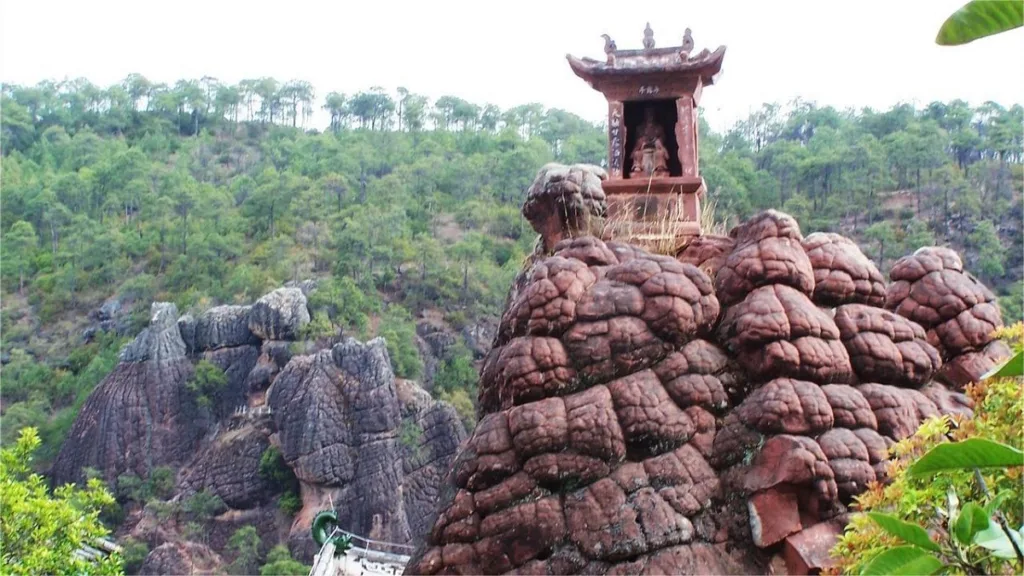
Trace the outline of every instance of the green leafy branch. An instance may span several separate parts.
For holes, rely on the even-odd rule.
[[[1008,445],[982,438],[971,438],[958,442],[941,444],[932,448],[906,470],[908,477],[927,478],[946,472],[962,470],[973,471],[978,488],[990,499],[984,506],[969,501],[961,507],[954,491],[950,488],[946,513],[950,520],[945,538],[939,543],[932,539],[925,527],[880,512],[868,512],[867,516],[884,531],[905,544],[882,552],[864,567],[862,575],[886,575],[933,574],[959,570],[969,574],[984,574],[983,570],[967,551],[973,547],[984,549],[990,556],[1024,565],[1024,525],[1017,529],[1010,527],[1000,507],[1007,494],[992,496],[981,473],[982,469],[1003,469],[1024,466],[1024,452]],[[1024,353],[1018,351],[1009,361],[989,373],[986,378],[1015,378],[1024,375]]]

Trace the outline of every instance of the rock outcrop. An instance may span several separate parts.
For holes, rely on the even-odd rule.
[[[146,478],[154,466],[182,464],[193,454],[209,425],[209,419],[202,415],[195,398],[184,385],[194,371],[176,324],[177,309],[172,303],[154,303],[150,325],[131,343],[122,350],[120,362],[87,399],[53,465],[52,478],[55,485],[82,480],[83,467],[91,467],[101,472],[105,480],[112,482],[125,472]]]
[[[208,548],[182,540],[179,526],[158,519],[153,511],[134,509],[122,531],[145,541],[154,549],[145,566],[155,573],[219,570],[215,552],[223,549],[234,530],[243,525],[255,525],[267,548],[282,541],[290,544],[293,554],[309,562],[316,551],[308,530],[314,514],[333,506],[340,512],[341,528],[376,539],[407,545],[430,526],[442,481],[466,432],[453,407],[435,400],[414,382],[396,382],[383,339],[363,344],[350,339],[323,350],[317,342],[296,342],[309,318],[305,291],[316,288],[311,282],[299,287],[286,287],[269,293],[252,306],[219,306],[196,315],[179,316],[174,304],[154,303],[150,325],[122,350],[119,364],[89,397],[52,469],[55,483],[80,481],[85,466],[97,469],[109,483],[127,472],[146,479],[157,466],[169,466],[178,473],[174,498],[183,502],[200,491],[219,497],[228,508],[205,525]],[[279,450],[298,483],[262,470],[271,448]],[[278,502],[296,483],[303,508],[294,517],[279,510]],[[213,364],[219,374],[196,372],[198,362]],[[195,566],[187,558],[197,553]]]
[[[532,258],[514,284],[481,376],[477,427],[459,453],[441,492],[441,508],[406,571],[411,574],[468,573],[766,573],[771,565],[798,571],[821,569],[847,517],[847,504],[872,481],[885,480],[888,448],[932,415],[971,413],[968,398],[934,379],[966,354],[998,354],[988,333],[1000,323],[989,293],[939,249],[896,264],[888,291],[879,272],[852,242],[836,235],[803,235],[791,216],[769,210],[732,229],[729,238],[690,242],[673,258],[590,237],[565,238]],[[559,213],[539,215],[536,207],[523,211],[545,239]],[[543,170],[534,188],[551,187],[551,179]]]
[[[411,534],[414,540],[429,530],[436,508],[444,478],[449,469],[460,444],[467,436],[457,413],[451,405],[433,400],[428,393],[412,381],[396,381],[396,389],[402,421],[399,431],[402,467],[402,481],[401,488],[404,508]]]
[[[352,532],[388,542],[405,543],[411,542],[410,517],[419,522],[433,511],[434,498],[439,488],[441,471],[448,468],[457,446],[466,435],[452,407],[410,396],[409,402],[418,401],[419,408],[404,407],[408,416],[403,420],[403,410],[384,340],[378,338],[365,344],[349,339],[315,355],[294,357],[275,380],[268,394],[283,456],[303,486],[304,496],[315,494],[317,502],[328,496],[336,505],[340,524]],[[291,531],[295,537],[308,539],[309,522],[303,514]]]
[[[807,254],[814,272],[815,287],[812,296],[815,303],[824,306],[835,306],[846,303],[859,303],[879,307],[885,303],[886,291],[883,277],[874,264],[864,255],[853,241],[834,233],[812,233],[802,240],[802,245]]]
[[[542,167],[527,193],[527,198],[521,212],[540,235],[545,249],[549,250],[561,240],[579,235],[581,231],[585,231],[595,219],[603,217],[607,211],[607,204],[601,182],[607,179],[607,172],[598,166],[582,164],[568,166],[552,163]]]
[[[259,340],[250,328],[250,312],[253,306],[242,306],[230,305],[211,308],[197,317],[194,326],[194,343],[191,348],[198,351],[212,350],[227,347],[258,344]]]
[[[280,288],[269,293],[260,298],[252,307],[249,312],[248,326],[251,332],[262,340],[292,340],[297,339],[303,326],[309,323],[310,319],[306,296],[300,288]]]
[[[264,453],[270,446],[271,425],[257,421],[222,435],[198,456],[185,473],[181,486],[188,492],[206,491],[221,498],[228,507],[235,509],[250,509],[266,503],[273,497],[276,488],[269,479],[260,473],[260,463]]]

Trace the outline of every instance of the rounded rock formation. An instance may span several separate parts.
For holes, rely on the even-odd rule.
[[[259,340],[249,327],[249,316],[252,306],[237,306],[231,305],[211,308],[200,315],[195,321],[194,349],[197,351],[212,350],[219,348],[258,344]]]
[[[729,242],[690,243],[674,260],[632,246],[586,236],[563,240],[531,258],[513,286],[493,345],[481,370],[478,425],[457,456],[442,492],[439,511],[406,571],[410,574],[475,573],[763,573],[783,545],[797,550],[805,558],[825,559],[845,520],[848,503],[872,481],[885,480],[889,445],[913,432],[923,419],[941,414],[970,414],[967,398],[931,379],[943,368],[939,350],[928,341],[940,323],[927,324],[878,308],[883,292],[880,276],[853,244],[835,235],[802,237],[794,219],[769,210],[732,229]],[[945,346],[951,364],[976,348]],[[915,302],[937,303],[923,292]],[[716,272],[714,281],[694,263]]]
[[[310,320],[306,296],[300,288],[280,288],[261,297],[250,309],[248,319],[248,327],[250,331],[262,340],[294,340],[298,338],[301,330]]]
[[[994,294],[974,277],[965,271],[958,255],[948,248],[926,247],[897,261],[889,273],[893,282],[887,289],[885,307],[921,325],[926,331],[928,340],[952,366],[941,378],[955,386],[962,387],[978,378],[1006,357],[1002,346],[988,347],[995,339],[993,332],[1003,326],[1000,312]],[[967,354],[974,355],[958,362],[954,360]]]
[[[922,387],[941,366],[941,359],[938,351],[927,341],[924,329],[917,324],[884,309],[858,304],[848,304],[835,309],[835,320],[842,340],[851,358],[852,366],[861,382],[885,382],[901,386]]]
[[[173,303],[153,303],[150,325],[121,351],[121,361],[88,397],[58,454],[52,469],[52,478],[56,485],[81,480],[84,466],[100,470],[105,480],[112,482],[126,472],[145,478],[154,466],[181,464],[193,453],[209,425],[185,384],[194,371],[185,353],[185,346],[176,323],[177,311]]]
[[[814,272],[814,290],[812,298],[815,303],[824,306],[838,306],[843,304],[858,303],[878,307],[884,304],[886,292],[883,277],[875,266],[853,241],[834,233],[813,233],[803,239],[802,245],[807,254]]]
[[[605,170],[597,166],[584,164],[569,166],[551,163],[542,167],[527,193],[527,198],[522,209],[523,215],[541,236],[544,248],[549,250],[562,240],[576,235],[587,228],[591,219],[603,217],[607,210],[606,199],[601,183],[607,176]]]

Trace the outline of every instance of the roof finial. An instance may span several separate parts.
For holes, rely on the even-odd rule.
[[[684,35],[680,52],[681,59],[685,62],[689,59],[689,54],[693,51],[694,45],[690,28],[686,28]]]
[[[610,65],[614,65],[615,59],[615,53],[617,49],[615,41],[607,34],[602,34],[602,38],[604,38],[605,42],[604,50],[606,54],[607,58],[607,63]]]
[[[650,26],[649,22],[648,22],[644,31],[644,35],[643,46],[645,50],[650,50],[655,47],[655,43],[653,35],[653,31]]]

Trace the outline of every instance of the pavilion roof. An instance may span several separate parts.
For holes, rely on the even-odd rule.
[[[654,48],[647,50],[614,50],[612,62],[595,60],[590,58],[577,58],[571,55],[566,55],[570,66],[576,75],[591,83],[596,78],[635,76],[669,73],[675,75],[700,76],[703,85],[711,85],[720,71],[726,50],[725,46],[721,46],[713,52],[704,49],[695,54],[684,54],[681,47]]]

